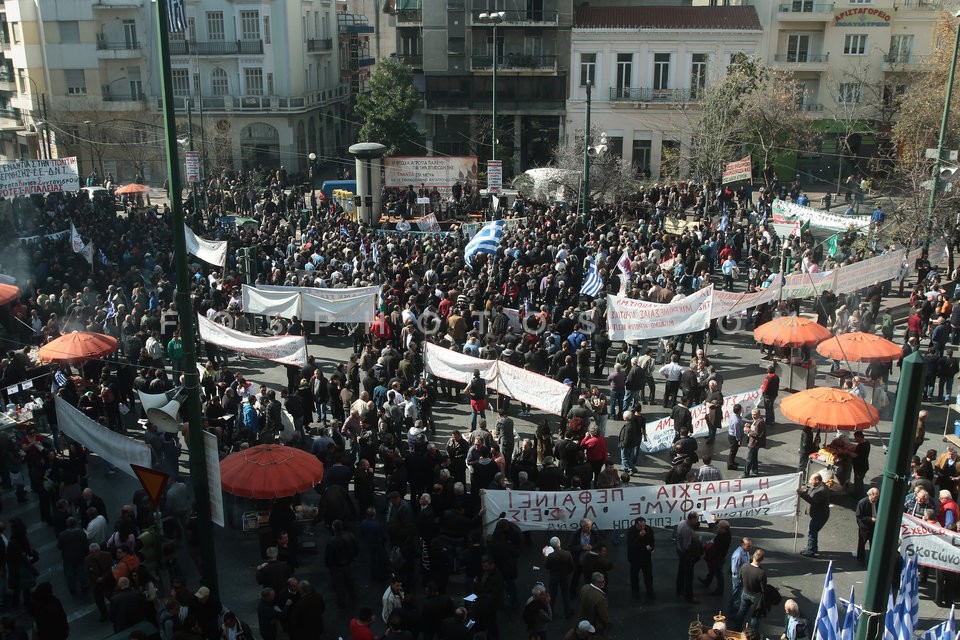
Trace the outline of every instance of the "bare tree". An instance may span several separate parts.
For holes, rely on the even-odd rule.
[[[637,183],[634,168],[619,155],[608,150],[590,158],[589,191],[589,200],[601,201],[623,197],[635,191]],[[574,133],[573,144],[558,144],[553,151],[553,167],[558,170],[556,180],[564,187],[567,194],[576,194],[577,200],[581,200],[584,142],[583,130],[579,130]],[[597,126],[591,126],[591,146],[599,145],[602,132]]]

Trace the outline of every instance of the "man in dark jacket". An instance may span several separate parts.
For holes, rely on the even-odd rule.
[[[774,403],[779,393],[780,378],[776,372],[776,366],[772,364],[767,367],[767,374],[762,382],[761,387],[762,398],[765,411],[765,422],[767,426],[772,426],[775,424]]]
[[[342,520],[334,520],[331,525],[332,535],[325,549],[325,564],[330,574],[330,582],[335,592],[338,607],[342,609],[356,601],[356,595],[352,573],[350,566],[359,553],[359,545],[355,536],[351,532],[345,531]]]
[[[631,591],[634,598],[640,598],[639,575],[642,570],[643,575],[647,601],[656,600],[653,588],[652,563],[652,555],[655,545],[654,532],[646,523],[645,518],[639,517],[634,520],[633,526],[627,532],[627,557],[630,567],[630,577]]]
[[[325,610],[325,603],[323,598],[308,581],[304,580],[300,584],[301,597],[291,612],[289,634],[291,640],[306,640],[322,636],[324,629],[323,614]]]
[[[784,630],[781,636],[780,640],[808,640],[810,637],[810,632],[808,620],[801,614],[798,604],[793,599],[787,599],[784,604],[785,617]]]
[[[117,582],[118,591],[111,596],[110,603],[110,618],[113,624],[114,633],[118,633],[150,618],[152,611],[147,608],[150,606],[143,592],[138,589],[131,589],[129,578],[121,577]]]
[[[58,535],[57,546],[61,552],[64,572],[70,594],[76,596],[81,587],[86,591],[87,585],[83,582],[84,572],[84,561],[88,551],[88,542],[85,530],[80,527],[75,518],[69,517],[66,521],[66,529]]]
[[[583,570],[582,561],[587,553],[599,544],[602,538],[601,534],[590,519],[584,518],[580,524],[580,529],[571,533],[566,545],[573,557],[575,567],[570,582],[570,595],[575,597]]]
[[[797,489],[800,498],[809,504],[810,521],[808,527],[807,548],[800,554],[811,557],[818,555],[818,538],[819,532],[825,525],[830,516],[829,503],[829,490],[823,483],[820,474],[814,474],[811,479],[810,487]]]
[[[867,543],[871,544],[877,517],[877,504],[879,497],[879,490],[876,488],[872,488],[867,491],[867,496],[860,500],[857,505],[855,511],[855,515],[858,528],[858,541],[856,555],[858,562],[865,565],[866,555],[865,557]]]
[[[642,416],[634,411],[626,411],[623,416],[624,422],[619,434],[619,443],[621,451],[621,463],[624,470],[631,474],[637,472],[636,465],[642,440],[646,439],[645,426]]]

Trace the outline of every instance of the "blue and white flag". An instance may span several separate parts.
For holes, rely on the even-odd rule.
[[[169,32],[177,34],[185,32],[187,27],[187,21],[185,13],[185,9],[184,0],[166,0],[166,5],[168,21],[168,26]]]
[[[897,640],[911,640],[918,620],[919,602],[918,567],[915,555],[905,559],[901,576],[900,586],[895,607],[894,635]]]
[[[954,608],[952,605],[949,617],[945,621],[935,626],[921,635],[919,640],[956,640],[956,636],[954,618]]]
[[[379,264],[379,254],[378,245],[377,243],[373,243],[372,248],[372,257],[373,261],[377,264]]]
[[[859,613],[858,608],[855,604],[855,588],[851,585],[849,601],[847,602],[844,620],[840,632],[840,640],[854,640]]]
[[[831,562],[828,568],[822,593],[816,621],[816,628],[814,640],[839,640],[839,618],[837,602],[833,579]]]
[[[888,593],[888,604],[884,619],[884,625],[883,640],[896,640],[897,628],[898,627],[896,614],[896,610],[893,595],[892,586]]]
[[[591,297],[596,297],[601,291],[603,284],[599,271],[596,259],[591,259],[589,268],[586,275],[584,282],[579,294]]]
[[[478,253],[483,253],[495,256],[497,252],[504,230],[505,223],[503,219],[486,223],[466,245],[464,254],[465,262],[469,265],[474,255]]]
[[[110,260],[102,250],[103,249],[98,249],[98,256],[100,261],[102,265],[106,266],[110,266],[111,264]]]
[[[345,226],[346,225],[341,224],[339,230],[340,234],[348,239],[352,237],[349,231]]]

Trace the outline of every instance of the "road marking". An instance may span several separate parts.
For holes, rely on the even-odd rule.
[[[71,623],[80,619],[84,617],[97,610],[96,604],[89,604],[89,605],[70,614],[67,619],[68,623]]]

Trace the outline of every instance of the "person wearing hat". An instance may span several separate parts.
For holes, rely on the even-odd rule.
[[[203,638],[212,638],[219,637],[219,622],[222,605],[218,598],[212,594],[210,589],[202,585],[193,595],[188,604],[188,609],[191,615],[195,617],[203,633]]]

